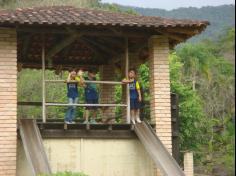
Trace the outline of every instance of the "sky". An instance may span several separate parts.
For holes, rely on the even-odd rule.
[[[102,0],[102,2],[115,3],[123,5],[129,5],[139,7],[140,7],[159,8],[168,10],[175,9],[181,7],[194,7],[211,6],[215,6],[227,4],[235,4],[235,0]]]

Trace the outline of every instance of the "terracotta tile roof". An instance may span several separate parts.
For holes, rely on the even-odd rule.
[[[105,11],[100,10],[96,10],[82,9],[69,6],[54,6],[50,7],[40,7],[12,10],[0,10],[0,26],[5,24],[12,25],[22,24],[20,25],[55,25],[59,26],[66,25],[77,25],[75,26],[84,25],[90,25],[95,26],[99,25],[106,26],[117,26],[124,27],[124,26],[137,28],[141,27],[148,28],[154,28],[179,27],[195,27],[204,28],[210,23],[206,21],[188,20],[169,19],[167,18],[155,17],[139,16],[123,14]]]

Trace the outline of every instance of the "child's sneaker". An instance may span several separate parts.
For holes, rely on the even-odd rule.
[[[141,118],[138,118],[136,119],[137,123],[141,123],[143,122],[139,119]]]
[[[136,123],[134,119],[132,119],[131,121],[135,126]]]
[[[72,124],[68,121],[63,122],[66,124]]]
[[[97,124],[96,120],[95,119],[91,119],[90,122],[92,124]]]
[[[84,124],[88,124],[90,122],[86,120],[82,123]]]

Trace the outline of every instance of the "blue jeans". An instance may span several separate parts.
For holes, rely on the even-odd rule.
[[[66,113],[65,117],[65,121],[70,122],[72,122],[74,120],[76,111],[76,106],[72,106],[74,105],[72,104],[77,104],[78,100],[78,97],[74,97],[76,98],[69,98],[68,100],[70,105],[73,105],[71,106],[69,106]]]

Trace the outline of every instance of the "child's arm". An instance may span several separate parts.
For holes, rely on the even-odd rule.
[[[142,102],[142,98],[141,91],[140,89],[137,90],[139,97],[139,102]]]
[[[83,76],[80,76],[80,86],[85,87],[86,87],[86,84],[84,79]]]
[[[67,83],[71,81],[71,75],[70,72],[66,80]]]
[[[139,98],[139,102],[143,101],[142,100],[142,97],[140,85],[138,81],[136,83],[136,89],[138,93]]]
[[[127,84],[134,82],[132,81],[134,80],[126,79],[126,78],[122,80],[122,83]]]
[[[77,74],[79,78],[78,81],[80,86],[84,87],[85,85],[84,81],[85,81],[83,77],[83,71],[81,70],[79,70],[78,74]]]

